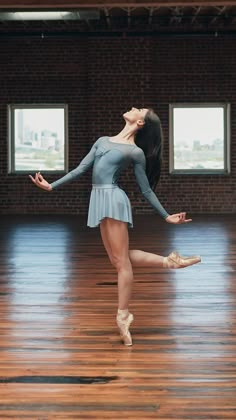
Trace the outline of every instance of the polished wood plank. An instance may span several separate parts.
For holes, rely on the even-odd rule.
[[[117,283],[115,270],[111,267],[100,239],[99,230],[87,228],[85,216],[12,216],[1,216],[0,240],[0,419],[29,419],[34,420],[69,419],[172,419],[176,420],[193,419],[236,419],[236,284],[235,279],[236,257],[236,222],[234,216],[195,216],[191,224],[184,226],[175,226],[164,223],[157,215],[136,216],[134,229],[130,229],[130,247],[166,255],[174,248],[185,254],[202,254],[203,263],[183,270],[167,270],[156,267],[134,269],[135,275],[133,297],[130,308],[135,316],[132,332],[134,345],[131,349],[123,346],[119,338],[115,322],[117,303]]]

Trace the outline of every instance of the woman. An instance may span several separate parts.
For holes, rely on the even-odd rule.
[[[175,224],[188,223],[192,219],[186,219],[186,213],[182,212],[170,216],[162,206],[152,189],[156,186],[160,175],[162,144],[162,130],[160,120],[153,110],[144,108],[138,109],[133,107],[130,111],[123,114],[125,125],[121,132],[112,137],[105,136],[100,138],[95,142],[90,151],[76,168],[52,184],[48,183],[39,172],[35,174],[35,178],[29,175],[34,184],[43,189],[50,191],[78,177],[93,165],[92,186],[88,216],[88,226],[93,227],[100,226],[101,237],[111,263],[116,268],[118,275],[118,310],[116,318],[121,337],[125,345],[132,345],[132,340],[129,330],[129,326],[133,320],[133,316],[128,309],[131,293],[133,278],[132,266],[138,266],[174,268],[182,268],[200,262],[200,257],[182,257],[178,254],[173,252],[168,256],[164,257],[139,250],[129,250],[128,227],[133,227],[132,215],[130,202],[124,191],[120,189],[117,183],[120,174],[132,161],[136,179],[143,195],[156,211],[164,218],[166,222]]]

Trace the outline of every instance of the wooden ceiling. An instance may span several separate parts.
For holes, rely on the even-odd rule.
[[[19,34],[24,33],[33,34],[39,31],[46,33],[54,32],[63,33],[98,33],[125,32],[129,34],[138,33],[147,33],[154,32],[159,33],[170,32],[168,33],[188,31],[186,32],[193,32],[236,31],[236,0],[232,1],[226,0],[217,1],[209,0],[205,1],[201,0],[185,0],[145,1],[141,0],[136,2],[132,1],[104,0],[103,1],[87,0],[68,1],[60,0],[41,0],[40,2],[35,0],[1,0],[0,5],[0,12],[29,10],[40,11],[46,10],[77,11],[88,11],[87,15],[79,20],[69,20],[47,21],[43,20],[35,22],[27,21],[6,21],[0,17],[0,36],[16,32]],[[89,18],[89,12],[91,9],[98,10],[98,19]]]
[[[145,7],[168,6],[172,7],[177,6],[200,6],[198,5],[207,6],[232,6],[236,5],[236,0],[170,0],[148,1],[140,0],[136,1],[130,0],[125,1],[113,0],[81,0],[67,1],[65,4],[65,0],[40,0],[40,2],[37,0],[1,0],[0,4],[0,8],[41,8],[56,8],[60,7],[65,8],[65,5],[67,8],[88,7]]]

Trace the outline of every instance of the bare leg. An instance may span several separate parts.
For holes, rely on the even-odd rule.
[[[106,218],[101,222],[100,227],[101,233],[104,245],[108,253],[109,258],[111,262],[115,267],[117,271],[118,275],[118,305],[119,309],[128,309],[129,299],[130,301],[133,279],[133,275],[132,266],[129,257],[129,250],[128,252],[129,242],[127,224],[124,222],[109,218]]]
[[[199,263],[201,260],[200,256],[183,257],[176,252],[171,252],[167,257],[163,257],[159,255],[150,253],[151,252],[146,252],[138,250],[130,250],[129,253],[130,260],[133,266],[140,267],[156,267],[173,268],[177,269],[178,268],[183,268],[188,267],[191,265]]]
[[[141,250],[130,250],[129,253],[130,260],[133,266],[153,267],[163,267],[164,259],[164,257],[157,254],[149,253],[150,252],[145,252]]]
[[[164,257],[157,254],[146,252],[139,250],[129,250],[129,256],[132,266],[148,266],[152,267],[154,266],[159,267],[163,267],[163,265]],[[106,226],[106,224],[103,220],[100,225],[100,229],[103,242],[105,248],[107,252],[109,258],[112,264],[112,251],[108,236]]]
[[[201,261],[201,258],[198,256],[184,257],[180,256],[177,252],[173,252],[166,257],[163,257],[159,255],[138,250],[130,250],[129,253],[130,260],[133,266],[154,267],[162,267],[172,269],[176,269],[188,267]]]
[[[175,253],[172,253],[167,257],[160,256],[160,255],[147,252],[140,250],[129,250],[129,258],[131,263],[133,267],[161,267],[173,269],[184,268],[191,265],[195,264],[201,261],[200,257],[182,257]],[[105,228],[102,223],[100,226],[102,239],[106,250],[110,260],[113,265],[112,258],[112,252],[108,237]]]
[[[120,333],[125,345],[132,345],[132,339],[128,328],[133,320],[133,315],[128,310],[129,303],[131,296],[133,280],[133,273],[128,251],[129,243],[127,224],[124,222],[109,218],[105,218],[100,224],[101,236],[111,262],[116,268],[118,275],[118,311],[116,320],[120,331]]]
[[[133,315],[129,313],[128,308],[132,290],[133,276],[132,266],[142,266],[176,268],[180,268],[190,265],[197,262],[192,262],[193,257],[184,259],[177,254],[173,253],[166,257],[161,256],[139,250],[129,250],[129,241],[127,224],[110,218],[105,218],[100,224],[101,237],[111,263],[117,269],[118,275],[118,305],[117,324],[120,330],[121,337],[126,345],[132,345],[132,339],[128,328],[133,320]]]

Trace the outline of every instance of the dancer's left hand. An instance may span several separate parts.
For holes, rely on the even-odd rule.
[[[40,172],[38,172],[35,174],[35,178],[33,178],[30,174],[29,176],[33,183],[37,186],[43,189],[48,191],[52,191],[52,187],[51,186],[43,177]]]
[[[186,219],[186,212],[181,212],[176,214],[170,215],[165,219],[167,223],[178,224],[187,223],[192,221],[192,219]]]

